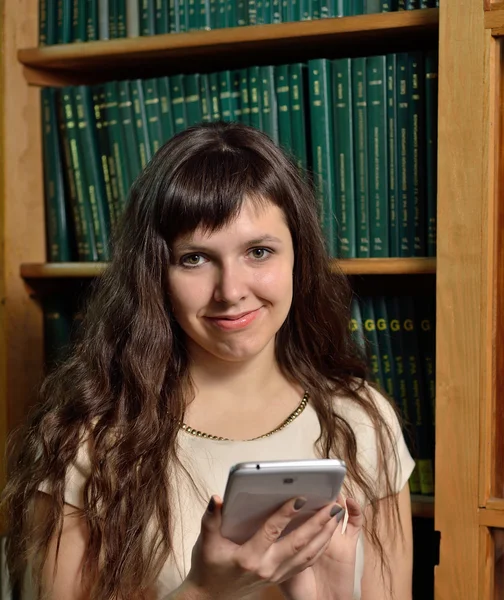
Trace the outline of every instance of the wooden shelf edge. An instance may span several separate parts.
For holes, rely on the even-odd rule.
[[[348,259],[331,261],[331,265],[334,270],[341,269],[346,275],[395,275],[418,274],[434,274],[436,271],[436,258],[371,258],[369,259]]]
[[[419,518],[434,518],[434,497],[430,496],[412,495],[411,498],[411,502],[412,516]]]
[[[237,48],[241,45],[249,47],[293,41],[298,43],[307,38],[387,31],[413,30],[421,28],[437,28],[439,24],[439,8],[393,12],[309,21],[239,27],[214,30],[119,39],[104,41],[98,41],[19,49],[18,60],[26,67],[45,69],[62,69],[77,68],[83,71],[99,65],[103,66],[103,59],[107,58],[109,63],[127,65],[133,58],[137,60],[175,56],[193,51],[201,53],[212,48],[217,48],[221,51]]]
[[[436,258],[394,258],[374,259],[331,260],[331,269],[335,271],[340,270],[349,275],[376,275],[433,274],[436,270]],[[21,277],[25,279],[52,279],[75,278],[89,278],[99,276],[106,267],[108,263],[26,263],[21,265],[20,270]]]
[[[480,526],[483,526],[496,528],[500,528],[504,529],[504,510],[490,509],[486,508],[480,508],[478,512],[478,522]]]
[[[486,29],[492,29],[492,34],[494,34],[494,30],[497,31],[500,29],[504,28],[504,9],[501,5],[498,9],[490,10],[485,12],[484,19],[484,24]]]

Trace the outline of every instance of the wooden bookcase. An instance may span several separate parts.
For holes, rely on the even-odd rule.
[[[37,0],[1,0],[3,39],[0,87],[1,124],[0,223],[0,444],[3,449],[6,436],[23,418],[33,402],[42,371],[43,338],[41,309],[33,297],[45,286],[66,286],[98,275],[103,264],[45,264],[44,218],[40,129],[39,86],[98,82],[124,74],[143,77],[209,68],[229,68],[265,62],[274,54],[276,61],[293,62],[326,55],[337,56],[416,49],[440,44],[438,211],[438,259],[380,259],[342,261],[343,271],[368,282],[389,281],[406,290],[426,280],[436,292],[437,306],[436,496],[434,503],[414,498],[413,509],[416,516],[435,516],[435,528],[441,533],[440,562],[435,571],[436,600],[493,600],[504,597],[504,590],[496,588],[499,574],[494,557],[504,544],[498,529],[504,530],[504,381],[504,309],[501,298],[504,291],[504,205],[497,182],[504,177],[504,149],[500,121],[504,63],[500,36],[504,36],[504,4],[479,0],[441,0],[441,9],[436,9],[223,30],[61,46],[37,49]],[[0,460],[0,486],[5,479],[5,464]]]

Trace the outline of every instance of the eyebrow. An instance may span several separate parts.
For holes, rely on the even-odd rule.
[[[267,234],[248,240],[242,245],[246,247],[259,245],[267,243],[275,243],[282,244],[282,240],[278,237]],[[197,244],[189,242],[187,243],[181,242],[183,243],[174,243],[174,250],[180,253],[187,252],[204,250],[205,246],[202,244]]]

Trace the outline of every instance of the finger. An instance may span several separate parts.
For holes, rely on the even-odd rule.
[[[295,498],[286,503],[275,513],[269,518],[265,522],[259,531],[247,542],[243,545],[243,549],[257,554],[266,552],[279,538],[284,530],[293,518],[306,503],[306,498]]]
[[[278,562],[287,562],[306,548],[313,540],[317,539],[319,547],[331,537],[344,514],[344,510],[342,506],[338,504],[333,504],[322,509],[298,528],[287,535],[275,545],[274,551],[274,555]]]
[[[202,518],[201,529],[203,536],[220,532],[222,517],[222,499],[218,496],[212,496]]]
[[[346,526],[343,532],[349,535],[358,535],[362,529],[364,518],[362,510],[359,504],[355,499],[351,498],[346,498],[346,511],[347,513],[345,521],[346,521]]]

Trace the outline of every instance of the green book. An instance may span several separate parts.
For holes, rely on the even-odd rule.
[[[431,428],[428,416],[427,399],[424,390],[420,359],[417,327],[413,299],[409,297],[403,297],[400,301],[400,308],[403,325],[402,331],[405,354],[406,384],[407,382],[410,408],[413,417],[416,434],[416,440],[418,451],[418,465],[421,493],[427,495],[432,495],[434,491],[433,456],[433,446],[431,438]]]
[[[376,319],[374,311],[373,302],[371,297],[363,297],[361,300],[361,307],[363,323],[364,333],[367,343],[367,355],[373,380],[380,386],[382,390],[385,390],[385,381],[380,358],[380,351],[376,326]]]
[[[199,77],[200,92],[201,108],[201,122],[209,122],[212,120],[211,115],[211,102],[210,85],[209,78],[207,74],[200,74]]]
[[[381,0],[364,0],[364,14],[373,14],[381,12]]]
[[[354,58],[352,62],[352,94],[353,114],[354,148],[355,179],[356,213],[357,258],[370,258],[370,230],[368,196],[369,192],[368,177],[368,153],[367,130],[367,111],[366,58]]]
[[[281,21],[284,22],[291,22],[294,20],[293,15],[292,6],[292,2],[289,0],[282,0],[281,3]]]
[[[231,90],[231,72],[227,70],[218,73],[219,91],[220,118],[224,121],[228,122],[232,121],[232,113]]]
[[[169,78],[165,76],[157,79],[157,83],[160,101],[160,102],[162,137],[163,144],[167,142],[175,133],[173,119],[171,100],[171,95]]]
[[[65,87],[60,90],[62,109],[64,117],[63,144],[65,160],[67,167],[67,180],[70,193],[70,202],[76,202],[72,206],[76,235],[79,260],[85,262],[99,260],[93,225],[93,218],[84,169],[82,153],[79,146],[77,118],[72,87]],[[75,185],[75,198],[72,193],[72,185]]]
[[[237,4],[236,0],[227,0],[225,9],[226,13],[225,19],[226,27],[236,27],[238,20],[237,13],[236,8],[237,10]]]
[[[416,298],[414,307],[417,320],[420,359],[424,378],[423,382],[429,417],[429,422],[432,428],[432,443],[434,440],[435,415],[436,409],[435,405],[436,393],[436,357],[436,344],[435,335],[436,321],[435,298],[434,294],[427,297],[420,296]]]
[[[200,83],[198,74],[185,75],[183,79],[183,84],[185,95],[185,102],[187,123],[187,127],[201,123],[202,119],[200,92]]]
[[[391,257],[396,257],[400,256],[399,222],[399,208],[398,204],[399,198],[398,150],[396,88],[397,75],[396,72],[396,54],[389,54],[386,58],[387,80],[386,94],[387,108],[387,132],[388,148],[387,157],[388,175],[389,231],[389,252]]]
[[[421,492],[419,475],[416,436],[413,415],[410,410],[410,405],[408,397],[408,393],[406,359],[403,338],[403,322],[401,317],[399,299],[396,297],[388,297],[385,301],[387,314],[389,322],[390,338],[396,379],[397,393],[395,400],[403,419],[403,433],[411,454],[415,461],[415,468],[410,477],[409,482],[410,490],[412,494],[418,494]]]
[[[427,225],[426,240],[427,256],[436,257],[437,239],[437,140],[438,118],[438,56],[436,51],[428,51],[425,58],[425,88],[426,118],[425,122],[426,130],[426,221]]]
[[[408,10],[412,10],[419,9],[420,7],[420,5],[419,0],[405,0],[405,9]]]
[[[97,142],[96,147],[99,156],[103,177],[104,188],[108,211],[109,224],[111,232],[115,232],[118,218],[119,204],[117,181],[115,174],[115,166],[113,158],[113,151],[107,129],[108,125],[106,118],[106,100],[104,86],[92,86],[91,91],[95,121],[95,130]]]
[[[118,38],[127,38],[127,15],[126,0],[115,0],[116,6],[116,30]]]
[[[211,109],[211,121],[219,121],[221,118],[221,112],[219,96],[220,87],[219,82],[219,73],[212,73],[208,75],[210,87]]]
[[[70,238],[70,230],[66,208],[62,158],[58,138],[58,126],[54,88],[43,88],[41,92],[42,110],[42,139],[44,187],[47,260],[51,262],[70,262],[72,258],[72,246]]]
[[[305,83],[307,79],[306,74],[306,66],[302,63],[289,64],[290,88],[291,123],[292,125],[292,147],[295,160],[299,170],[304,176],[307,170],[307,146],[306,141],[307,139],[305,113]]]
[[[375,318],[379,350],[379,355],[384,385],[383,388],[387,395],[397,403],[396,399],[399,395],[395,370],[395,366],[390,335],[390,322],[387,311],[385,299],[383,296],[377,296],[372,299]]]
[[[246,68],[244,68],[239,70],[240,76],[240,94],[241,116],[241,122],[247,125],[251,125],[251,111],[250,98],[249,87],[248,72]]]
[[[98,0],[86,0],[86,41],[95,41],[99,39],[99,30],[98,7]]]
[[[360,304],[358,298],[354,296],[351,303],[351,310],[350,329],[353,341],[355,342],[359,358],[363,359],[367,361],[367,357],[366,338],[365,338],[363,322]]]
[[[209,30],[211,29],[211,15],[210,0],[198,0],[198,5],[197,5],[199,12],[198,21],[200,29]]]
[[[279,141],[280,145],[288,155],[292,156],[292,136],[291,119],[290,96],[290,86],[289,65],[282,65],[275,67],[276,92],[278,111],[278,119]]]
[[[87,0],[73,0],[72,19],[72,42],[81,42],[86,41],[86,27],[87,21],[86,12]],[[48,3],[53,0],[47,0]]]
[[[370,256],[380,258],[389,256],[389,231],[388,178],[387,152],[388,148],[387,129],[386,80],[386,56],[373,56],[366,59],[367,108],[368,154],[369,215],[370,243]]]
[[[179,133],[187,128],[187,121],[183,75],[174,75],[169,78],[170,82],[170,86],[172,110],[175,133]]]
[[[140,4],[139,16],[140,18],[140,36],[150,36],[155,34],[155,0],[139,0]]]
[[[242,122],[242,113],[241,90],[241,75],[239,70],[232,70],[231,73],[231,117],[232,121],[238,122]]]
[[[48,33],[49,23],[48,14],[49,0],[39,0],[38,8],[39,10],[39,21],[38,42],[39,46],[43,46],[54,43],[52,40],[49,43]]]
[[[159,149],[163,143],[163,135],[161,121],[161,116],[160,101],[156,78],[142,80],[142,81],[146,120],[148,135],[150,146],[150,155],[153,156]]]
[[[107,201],[101,157],[98,148],[93,104],[90,87],[84,86],[74,86],[72,92],[74,97],[77,122],[77,131],[79,150],[81,154],[85,181],[87,185],[87,192],[91,207],[92,220],[98,259],[100,261],[110,261],[109,235],[110,231],[110,221],[109,206]]]
[[[57,22],[56,26],[57,44],[63,44],[70,43],[72,40],[72,0],[57,0]]]
[[[345,0],[346,4],[345,5],[345,16],[354,16],[361,15],[365,14],[364,9],[364,0]]]
[[[189,11],[188,0],[177,0],[178,12],[177,11],[178,16],[177,23],[178,27],[177,32],[187,32],[189,29]]]
[[[257,23],[257,11],[256,0],[248,0],[248,24],[251,25],[256,25]]]
[[[312,165],[315,191],[320,213],[320,221],[328,252],[331,257],[337,256],[335,205],[334,152],[332,109],[331,62],[325,59],[308,60],[309,82],[310,119],[311,125]]]
[[[271,15],[270,22],[273,23],[278,23],[282,22],[282,11],[281,0],[271,0]]]
[[[104,84],[105,98],[105,104],[104,108],[107,126],[106,128],[112,153],[113,160],[109,166],[110,172],[115,172],[117,179],[117,187],[118,201],[116,215],[118,220],[125,208],[131,182],[133,178],[130,172],[128,159],[126,149],[126,139],[119,110],[119,96],[117,82],[108,82]]]
[[[188,25],[188,31],[194,31],[199,29],[199,0],[186,0],[187,19]]]
[[[217,23],[216,27],[219,29],[225,28],[228,26],[226,21],[227,15],[227,6],[228,0],[217,0]]]
[[[250,112],[250,125],[260,130],[263,130],[262,115],[261,84],[260,71],[258,66],[254,66],[248,68],[249,84]]]
[[[302,21],[308,20],[312,20],[313,16],[313,5],[311,0],[298,0],[299,6],[299,20]]]
[[[276,94],[275,89],[275,72],[273,66],[260,66],[260,79],[262,118],[262,129],[277,145],[279,142],[278,111]]]
[[[170,32],[169,17],[169,5],[167,0],[155,0],[155,11],[154,26],[156,34],[165,34]]]
[[[410,99],[408,71],[408,54],[400,53],[396,55],[396,74],[397,78],[396,85],[397,125],[398,149],[399,200],[399,221],[400,257],[414,257],[414,212],[413,183],[412,178],[413,172],[410,160],[411,137],[410,120],[410,111],[409,107]]]
[[[115,39],[118,37],[117,30],[117,0],[99,0],[99,38],[102,40]]]
[[[410,154],[409,163],[412,169],[413,193],[414,235],[414,256],[426,256],[426,229],[425,210],[426,206],[425,181],[425,158],[426,148],[425,139],[426,135],[425,122],[425,70],[423,54],[419,52],[409,53],[409,69],[408,74],[410,85]]]
[[[262,0],[262,8],[263,12],[262,23],[266,24],[270,24],[272,23],[271,18],[272,20],[272,0]]]
[[[334,91],[333,108],[336,182],[336,217],[338,224],[338,257],[345,258],[357,258],[356,220],[355,210],[356,204],[354,174],[355,173],[354,158],[352,94],[352,71],[351,58],[333,60],[333,79]]]
[[[142,170],[139,148],[136,135],[135,117],[133,109],[133,104],[128,80],[117,82],[118,104],[118,111],[125,144],[127,167],[127,172],[129,176],[128,189],[129,189]]]
[[[406,0],[398,0],[398,11],[402,11],[406,10]]]
[[[129,81],[134,117],[134,122],[136,129],[136,137],[138,145],[141,169],[145,168],[151,157],[151,142],[149,138],[149,131],[147,125],[147,116],[143,89],[141,79]]]
[[[323,0],[311,0],[311,16],[313,20],[317,20],[320,19],[320,13],[321,1]]]

